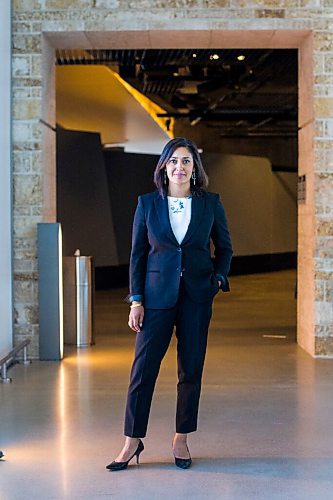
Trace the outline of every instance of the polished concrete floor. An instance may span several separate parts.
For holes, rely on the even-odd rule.
[[[77,351],[69,348],[63,362],[33,362],[31,366],[16,365],[9,372],[13,379],[13,384],[0,384],[0,448],[6,454],[0,462],[0,500],[29,499],[97,499],[101,498],[136,499],[199,499],[268,500],[279,499],[320,500],[333,499],[333,360],[314,360],[295,344],[295,271],[231,277],[232,294],[218,294],[215,301],[205,370],[198,432],[188,436],[194,465],[187,471],[174,467],[171,451],[174,422],[176,382],[175,342],[174,340],[163,363],[154,398],[148,434],[140,466],[131,463],[127,470],[116,473],[106,471],[105,467],[117,454],[122,444],[122,422],[129,371],[133,353],[134,335],[127,327],[127,305],[121,301],[127,291],[98,292],[96,300],[96,346]]]

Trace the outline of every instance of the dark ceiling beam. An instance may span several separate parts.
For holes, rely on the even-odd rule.
[[[251,120],[259,119],[264,116],[290,120],[294,119],[296,116],[296,112],[288,110],[270,109],[243,109],[226,110],[219,110],[215,112],[208,113],[198,110],[194,111],[190,111],[187,113],[174,112],[162,113],[158,113],[157,116],[163,118],[189,118],[194,119],[200,116],[202,119],[217,120],[238,120],[242,119]]]
[[[236,133],[232,132],[228,133],[219,133],[220,137],[233,139],[236,138],[256,138],[260,137],[279,138],[277,137],[286,138],[297,138],[298,136],[297,132],[269,132],[267,133],[263,131],[264,132],[252,132]]]

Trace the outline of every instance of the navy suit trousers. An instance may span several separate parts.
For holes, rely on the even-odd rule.
[[[187,433],[196,431],[202,375],[205,357],[209,324],[212,313],[212,298],[203,303],[193,302],[187,293],[181,279],[177,303],[174,307],[167,309],[155,309],[145,308],[145,315],[141,332],[136,334],[136,345],[134,362],[132,366],[126,406],[124,432],[125,436],[134,437],[145,437],[147,430],[148,421],[153,393],[161,362],[165,355],[171,340],[174,328],[176,326],[178,373],[176,422],[176,433]]]

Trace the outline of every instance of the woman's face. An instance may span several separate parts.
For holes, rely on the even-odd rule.
[[[190,185],[190,180],[194,167],[193,157],[192,156],[188,149],[184,147],[180,147],[175,150],[172,155],[169,159],[166,164],[166,169],[167,175],[169,182],[178,185],[182,185],[186,184]]]

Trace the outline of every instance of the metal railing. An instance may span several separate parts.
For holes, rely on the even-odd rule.
[[[14,362],[17,354],[23,349],[23,364],[30,364],[30,360],[28,358],[27,347],[30,342],[30,339],[26,339],[19,344],[15,347],[6,355],[0,359],[0,366],[1,372],[0,381],[7,383],[13,381],[7,374],[8,365]]]

